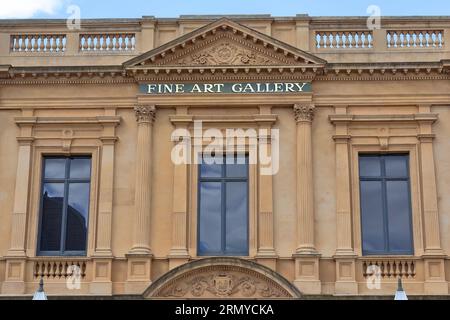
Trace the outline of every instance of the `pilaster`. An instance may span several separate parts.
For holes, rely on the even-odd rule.
[[[354,251],[352,225],[350,170],[350,150],[349,150],[351,138],[348,131],[348,126],[346,122],[340,122],[335,124],[336,133],[334,137],[336,152],[336,230],[337,237],[336,246],[336,252],[334,257],[336,265],[336,273],[335,294],[358,294],[358,288],[355,274],[356,256]],[[335,111],[336,115],[345,115],[347,112],[347,106],[336,106]]]
[[[272,169],[274,168],[274,161],[277,161],[278,155],[274,154],[280,150],[273,150],[272,145],[272,126],[274,122],[271,120],[272,114],[271,106],[260,106],[260,115],[261,120],[267,116],[268,120],[259,122],[260,135],[258,140],[259,146],[259,164],[260,168],[259,172],[258,201],[258,239],[257,262],[275,271],[276,271],[276,263],[278,256],[275,250],[274,239],[274,227],[273,204],[273,174],[262,174],[261,166],[267,166],[266,159],[270,158]],[[262,160],[262,157],[267,158]]]
[[[295,284],[304,294],[321,294],[321,283],[319,279],[319,264],[320,256],[317,252],[315,247],[314,230],[314,203],[313,170],[312,145],[312,123],[314,119],[315,109],[314,105],[295,105],[294,108],[295,119],[297,124],[297,140],[296,147],[297,161],[296,165],[297,171],[297,249],[294,255],[295,263]]]
[[[426,294],[448,294],[448,284],[445,279],[445,270],[444,266],[445,260],[445,255],[442,248],[441,241],[439,217],[435,166],[433,144],[435,136],[432,127],[436,119],[434,116],[430,117],[431,111],[431,105],[419,105],[419,114],[415,116],[419,124],[419,133],[418,137],[420,145],[419,151],[420,153],[420,167],[422,187],[423,216],[424,222],[425,248],[423,257],[425,265],[425,284],[424,288]]]
[[[172,246],[169,255],[169,269],[171,270],[188,262],[190,258],[190,255],[188,251],[188,236],[187,231],[189,199],[189,170],[187,161],[180,164],[174,164],[173,189],[173,195],[172,224]],[[187,136],[188,126],[191,120],[188,115],[188,107],[177,107],[176,115],[179,116],[180,120],[174,122],[175,128],[178,132],[182,132],[186,133],[177,137],[175,143],[183,143],[188,144],[184,150],[190,150],[190,136]],[[184,160],[190,160],[190,154],[186,155],[181,155],[186,159]],[[183,121],[184,117],[187,121]]]
[[[26,233],[28,214],[31,171],[32,146],[34,141],[33,132],[34,121],[20,123],[20,135],[17,139],[19,147],[18,150],[18,161],[16,175],[16,180],[14,198],[14,205],[12,214],[10,247],[7,254],[5,280],[2,286],[2,294],[25,294],[25,269],[27,256],[26,253]],[[23,117],[33,117],[33,110],[28,110],[24,109],[22,113]]]

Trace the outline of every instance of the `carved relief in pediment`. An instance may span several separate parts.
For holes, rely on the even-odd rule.
[[[182,58],[177,61],[176,64],[185,65],[262,65],[276,64],[275,60],[264,55],[239,46],[227,41],[222,41],[222,42],[207,49],[192,54]]]
[[[291,293],[276,282],[268,277],[250,270],[234,266],[211,266],[200,269],[193,270],[182,275],[163,285],[156,293],[153,297],[166,298],[190,298],[213,299],[252,298],[261,299],[269,299],[290,298],[294,297]]]

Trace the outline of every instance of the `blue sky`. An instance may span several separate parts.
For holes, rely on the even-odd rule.
[[[274,16],[292,16],[296,14],[306,13],[312,16],[332,16],[351,15],[366,16],[368,6],[375,5],[380,7],[382,16],[397,15],[450,15],[450,0],[314,0],[108,0],[0,0],[0,18],[68,18],[67,10],[70,5],[80,6],[82,18],[125,18],[140,17],[144,15],[151,15],[159,17],[177,17],[182,14],[270,14]]]

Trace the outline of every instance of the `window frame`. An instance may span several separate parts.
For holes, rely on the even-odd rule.
[[[202,177],[202,160],[204,155],[199,153],[200,162],[197,166],[198,169],[197,174],[197,233],[196,252],[199,257],[231,257],[235,256],[242,257],[249,257],[251,249],[250,242],[250,223],[251,225],[250,216],[250,171],[249,154],[244,154],[247,169],[246,174],[246,178],[238,177],[227,177],[226,171],[227,163],[226,165],[227,154],[223,154],[223,158],[225,162],[221,165],[222,168],[221,177]],[[200,244],[201,236],[200,229],[201,221],[200,217],[201,205],[201,183],[216,182],[221,183],[221,203],[221,252],[211,252],[205,253],[200,250]],[[228,182],[245,182],[247,190],[246,217],[247,221],[246,240],[246,248],[241,252],[226,252],[226,186]],[[242,155],[238,154],[233,156],[236,158]]]
[[[38,223],[37,242],[36,255],[40,257],[86,257],[87,255],[89,243],[89,234],[90,218],[91,214],[90,205],[92,194],[92,188],[93,162],[92,155],[72,155],[68,156],[58,155],[47,155],[43,154],[41,157],[42,161],[41,168],[41,174],[39,194],[39,212]],[[85,250],[81,251],[70,251],[64,250],[66,245],[67,225],[68,195],[69,197],[69,185],[76,183],[89,183],[89,201],[87,221],[86,244]],[[47,183],[59,183],[64,184],[64,194],[61,230],[60,251],[47,251],[41,250],[41,244],[43,212],[43,207],[44,203],[43,199],[44,191],[44,185]],[[90,159],[90,174],[89,178],[70,178],[70,162],[74,159]],[[46,159],[65,159],[65,178],[45,178]]]
[[[413,224],[414,218],[412,192],[411,180],[410,153],[405,152],[387,153],[358,152],[358,156],[357,160],[358,166],[358,184],[360,220],[361,244],[361,251],[363,256],[415,256],[415,251],[414,231]],[[409,223],[408,223],[410,239],[410,250],[406,251],[392,251],[389,247],[389,221],[387,204],[387,181],[402,181],[407,183],[408,201]],[[381,182],[382,191],[383,225],[384,251],[369,251],[364,249],[364,233],[362,203],[361,181],[377,181]],[[386,171],[386,157],[401,156],[405,158],[406,164],[407,176],[387,176]],[[362,176],[360,162],[363,157],[378,157],[380,162],[380,169],[381,171],[379,176]]]

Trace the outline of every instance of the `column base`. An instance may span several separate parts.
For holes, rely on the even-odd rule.
[[[358,295],[358,285],[356,281],[356,255],[351,251],[345,251],[338,251],[334,257],[335,261],[336,272],[335,293],[337,295]]]
[[[142,294],[151,284],[151,267],[153,255],[147,254],[143,255],[130,253],[126,256],[128,260],[127,275],[127,280],[125,284],[125,294]]]
[[[277,259],[279,258],[274,249],[266,249],[268,250],[262,249],[263,250],[260,249],[257,254],[255,258],[257,263],[258,263],[274,271],[278,270],[277,269]]]
[[[424,256],[425,270],[425,279],[424,288],[425,294],[432,295],[446,295],[449,293],[449,289],[448,284],[445,277],[445,262],[444,258],[440,256],[436,257],[428,257]]]
[[[320,255],[317,254],[313,255],[304,255],[294,254],[295,264],[295,279],[294,283],[299,290],[304,294],[311,295],[317,295],[322,293],[321,282],[319,276],[319,265]]]
[[[26,293],[25,276],[26,257],[10,258],[8,257],[6,262],[5,275],[5,280],[2,285],[2,289],[1,293],[8,295],[22,295]]]
[[[113,294],[112,285],[112,257],[94,257],[92,268],[93,268],[93,279],[89,286],[90,293],[96,295],[110,296]]]

